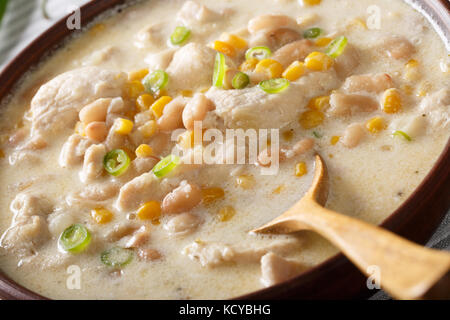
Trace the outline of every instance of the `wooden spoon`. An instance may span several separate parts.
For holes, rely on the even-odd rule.
[[[317,232],[336,246],[366,275],[370,276],[371,270],[379,270],[379,280],[382,288],[396,298],[400,299],[445,298],[450,298],[450,254],[436,250],[425,248],[383,229],[333,211],[324,208],[328,195],[328,175],[326,165],[318,154],[315,161],[315,173],[312,186],[302,199],[291,208],[280,216],[262,227],[251,232],[279,234],[296,232],[302,230],[311,230]]]

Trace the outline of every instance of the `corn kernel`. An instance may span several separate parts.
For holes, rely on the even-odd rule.
[[[138,210],[137,213],[137,217],[141,220],[155,220],[161,217],[161,206],[159,202],[157,201],[149,201],[141,206]]]
[[[405,65],[405,72],[403,76],[404,79],[410,81],[415,81],[419,79],[420,77],[419,67],[419,63],[416,60],[412,59]]]
[[[401,87],[401,88],[403,92],[407,95],[412,95],[414,91],[414,88],[411,86],[406,84]]]
[[[256,66],[259,62],[259,60],[255,58],[251,58],[245,61],[240,65],[239,70],[242,72],[249,72],[254,71],[254,70]]]
[[[225,33],[223,34],[222,34],[220,39],[224,42],[230,45],[236,49],[241,50],[246,48],[247,46],[247,41],[244,39],[236,35],[232,34]]]
[[[214,41],[213,45],[213,49],[222,53],[230,57],[234,57],[236,55],[236,51],[234,47],[227,43],[222,41],[216,40],[218,41]]]
[[[194,136],[194,131],[189,130],[187,131],[186,131],[179,136],[177,142],[180,147],[185,150],[190,149],[194,146],[195,137]]]
[[[287,130],[282,133],[282,136],[285,141],[291,141],[294,135],[294,131],[292,130]]]
[[[105,24],[101,23],[97,23],[99,24],[94,25],[89,31],[90,34],[95,36],[96,35],[103,31],[106,27]]]
[[[139,96],[136,101],[136,106],[140,111],[144,111],[149,109],[150,107],[155,101],[152,95],[148,94],[143,94]]]
[[[143,84],[139,81],[135,80],[128,83],[126,87],[127,91],[127,94],[129,98],[134,99],[138,98],[144,91],[145,93],[145,88]]]
[[[340,136],[332,136],[330,140],[330,144],[332,145],[336,145],[339,141],[340,140]]]
[[[279,186],[272,191],[272,194],[276,194],[277,195],[281,193],[285,188],[285,186],[283,185],[281,185]]]
[[[308,173],[307,168],[307,167],[305,162],[300,162],[296,164],[295,169],[295,174],[297,177],[301,177]]]
[[[301,114],[299,121],[300,125],[305,129],[309,129],[314,128],[322,124],[324,120],[325,116],[324,115],[321,111],[314,110],[310,110],[305,112]]]
[[[183,90],[180,92],[183,97],[193,97],[193,91],[191,90]]]
[[[114,123],[115,132],[122,135],[127,135],[131,133],[134,125],[132,121],[127,119],[119,118],[120,119],[116,119]]]
[[[328,70],[333,66],[334,62],[332,58],[325,54],[324,53],[315,51],[311,53],[306,57],[305,62],[305,66],[309,69],[316,71],[324,71]]]
[[[355,18],[348,22],[347,27],[359,27],[363,29],[367,29],[367,27],[366,22],[359,18]]]
[[[266,74],[269,78],[280,78],[282,75],[284,67],[278,62],[272,59],[264,59],[260,61],[259,61],[255,68],[254,72]]]
[[[225,194],[224,190],[221,188],[215,187],[210,188],[202,189],[202,193],[203,201],[204,204],[210,204],[220,199],[224,198]]]
[[[432,89],[432,84],[426,81],[424,82],[422,82],[418,88],[416,95],[417,96],[422,97],[427,96]]]
[[[303,63],[298,61],[294,61],[282,74],[283,78],[288,79],[286,80],[294,81],[300,78],[305,72],[305,67]]]
[[[134,71],[129,73],[128,76],[129,81],[142,81],[142,79],[148,75],[149,71],[148,69],[140,69],[142,70]]]
[[[309,102],[307,107],[313,110],[322,111],[323,111],[329,108],[330,106],[330,96],[321,96],[313,98],[309,101]]]
[[[110,222],[113,218],[113,214],[108,210],[104,208],[98,208],[91,211],[91,216],[97,224],[105,224]]]
[[[218,216],[220,221],[222,222],[226,222],[232,219],[236,213],[235,209],[231,206],[225,206],[219,210],[219,212]]]
[[[255,182],[253,176],[247,175],[242,175],[238,177],[237,176],[236,183],[237,185],[242,188],[246,190],[250,189],[254,186]]]
[[[396,89],[392,88],[385,91],[382,98],[383,111],[390,114],[399,112],[402,108],[402,104],[400,92]]]
[[[315,46],[321,47],[325,47],[329,45],[333,39],[328,37],[325,37],[317,39],[315,43],[317,45]]]
[[[153,150],[149,145],[145,144],[141,144],[136,150],[135,152],[137,157],[140,158],[145,158],[149,157],[153,155]]]
[[[85,136],[85,127],[83,123],[81,122],[77,122],[76,126],[75,127],[75,133],[76,133],[82,136]]]
[[[384,119],[380,117],[374,117],[366,122],[366,128],[372,133],[377,133],[385,129],[387,126]]]
[[[306,5],[312,6],[315,5],[319,5],[321,2],[321,0],[303,0],[303,4]]]
[[[152,120],[150,120],[145,124],[139,127],[138,130],[142,135],[145,138],[149,138],[153,136],[156,133],[157,129],[157,125],[156,121]]]
[[[153,112],[156,118],[160,118],[162,116],[163,112],[164,109],[167,104],[172,101],[172,98],[169,96],[163,96],[160,98],[152,104],[151,109]]]

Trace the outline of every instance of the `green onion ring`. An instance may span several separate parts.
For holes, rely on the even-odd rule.
[[[279,93],[285,90],[289,87],[290,83],[287,79],[281,78],[277,78],[279,79],[273,79],[261,81],[258,86],[264,91],[267,93],[272,94]]]
[[[147,92],[155,94],[159,92],[166,87],[167,87],[169,81],[169,77],[167,73],[165,71],[161,70],[157,70],[149,74],[142,80],[142,84],[143,84]]]
[[[74,224],[66,229],[61,235],[59,239],[59,245],[64,251],[74,253],[78,253],[84,250],[90,243],[91,239],[91,235],[88,229],[82,225],[78,224]]]
[[[232,80],[232,84],[233,88],[238,89],[242,89],[246,87],[247,87],[250,82],[249,76],[246,74],[242,72],[238,72],[233,78]]]
[[[134,256],[134,254],[132,250],[118,247],[114,247],[101,253],[101,259],[102,263],[108,266],[115,268],[121,268],[129,264],[133,260]]]
[[[152,170],[152,171],[156,177],[161,178],[165,176],[171,172],[180,162],[180,158],[174,155],[169,155],[156,164]]]
[[[269,58],[272,54],[271,50],[268,47],[264,46],[258,46],[256,47],[255,47],[248,49],[245,55],[246,60],[248,60],[254,58],[261,60]]]
[[[103,161],[104,167],[109,174],[113,176],[119,176],[126,172],[131,162],[131,159],[125,151],[121,149],[115,149],[106,154]]]
[[[213,80],[213,85],[216,87],[222,87],[224,83],[226,71],[226,66],[225,57],[222,53],[218,52],[216,56],[214,67]]]
[[[187,28],[183,26],[177,26],[174,31],[170,37],[170,42],[174,45],[179,45],[185,42],[189,37],[191,33],[191,31]]]
[[[348,39],[344,36],[340,36],[331,42],[326,51],[327,55],[333,58],[337,58],[338,57],[343,53],[347,45],[348,41]]]

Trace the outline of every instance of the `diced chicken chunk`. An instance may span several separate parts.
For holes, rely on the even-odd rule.
[[[62,147],[59,159],[59,163],[61,167],[65,168],[73,166],[81,163],[84,155],[86,151],[93,143],[91,140],[81,136],[76,133],[68,138],[67,142]]]
[[[120,186],[116,183],[110,182],[99,182],[101,183],[90,184],[84,187],[83,190],[79,194],[79,198],[81,198],[78,202],[92,201],[93,203],[107,200],[112,198],[117,195]]]
[[[429,122],[435,127],[447,128],[450,123],[450,88],[444,88],[424,98],[421,103],[419,107],[426,115]]]
[[[300,273],[303,268],[299,263],[287,260],[271,252],[269,252],[261,258],[261,271],[262,275],[261,280],[264,286],[269,287],[288,280],[294,277]]]
[[[328,112],[334,116],[346,116],[354,114],[358,112],[369,112],[377,110],[379,107],[379,103],[373,98],[369,96],[356,94],[333,93],[330,97],[330,103],[331,107]]]
[[[335,60],[334,68],[341,79],[342,79],[355,72],[355,70],[360,64],[360,55],[358,49],[350,44],[348,44],[345,49],[343,53],[338,57]]]
[[[187,255],[192,260],[197,261],[204,267],[216,267],[228,263],[252,263],[259,262],[262,256],[270,252],[281,254],[285,253],[298,247],[298,241],[292,240],[274,240],[267,244],[253,247],[245,246],[233,246],[216,243],[207,243],[200,241],[194,242],[183,249],[183,254]]]
[[[5,231],[0,240],[0,246],[8,250],[12,250],[20,255],[30,255],[40,245],[49,238],[46,216],[51,213],[53,209],[50,203],[45,199],[37,195],[32,195],[25,193],[18,194],[11,204],[11,209],[14,214],[13,220],[10,228]]]
[[[276,14],[270,14],[266,15],[261,15],[254,18],[249,21],[248,26],[248,31],[252,34],[263,30],[268,31],[276,30],[282,28],[291,28],[293,29],[297,27],[297,24],[295,20],[289,16]]]
[[[188,43],[176,52],[169,66],[166,70],[170,77],[169,89],[174,90],[192,90],[211,86],[216,52],[212,49],[197,43]]]
[[[167,69],[167,68],[171,62],[176,51],[176,50],[171,48],[159,52],[150,54],[146,57],[144,61],[148,64],[150,70],[163,70]]]
[[[340,84],[333,70],[329,72],[316,72],[307,74],[295,82],[292,82],[286,90],[278,94],[266,94],[264,91],[257,87],[248,88],[240,90],[223,90],[216,88],[212,88],[205,94],[216,106],[215,113],[224,120],[226,128],[279,128],[283,127],[294,120],[307,104],[311,98],[326,94]],[[316,84],[311,87],[311,83]]]
[[[349,93],[358,93],[362,92],[369,93],[379,93],[393,87],[393,83],[392,79],[388,74],[384,73],[379,73],[377,74],[371,74],[357,75],[351,76],[347,78],[343,86],[343,90]]]
[[[51,138],[52,134],[68,127],[73,127],[78,119],[78,115],[81,109],[88,104],[100,98],[116,97],[121,95],[123,86],[127,78],[124,73],[106,70],[94,67],[88,67],[74,70],[60,75],[55,78],[41,87],[31,102],[32,122],[32,135],[40,134],[45,138]]]
[[[80,180],[84,183],[90,182],[101,176],[103,172],[103,161],[106,154],[106,148],[103,144],[94,145],[90,146],[87,150],[84,158],[84,162],[82,170],[80,173]]]
[[[186,1],[181,9],[177,15],[177,20],[183,24],[189,26],[195,25],[201,23],[212,22],[216,20],[220,15],[210,9],[204,5],[201,5],[194,1]]]
[[[410,58],[416,51],[415,46],[407,39],[403,37],[394,35],[389,35],[391,36],[384,37],[378,46],[380,50],[388,56],[397,59],[401,59],[405,60]]]

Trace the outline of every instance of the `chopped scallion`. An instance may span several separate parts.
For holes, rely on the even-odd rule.
[[[279,93],[283,91],[289,87],[290,83],[287,79],[281,78],[277,78],[279,79],[273,79],[261,81],[258,86],[264,91],[267,93],[272,94]]]
[[[126,172],[131,162],[131,159],[125,151],[121,149],[115,149],[106,154],[103,162],[105,170],[110,174],[114,176],[119,176]]]
[[[146,91],[150,93],[154,94],[159,92],[166,87],[167,87],[169,81],[169,77],[167,73],[165,71],[161,70],[157,70],[149,74],[142,80],[142,84],[144,85]]]
[[[403,138],[408,141],[412,141],[412,138],[406,133],[403,131],[397,130],[393,132],[393,136],[395,137],[399,137]]]
[[[304,35],[303,33],[304,38],[308,39],[312,39],[316,38],[322,34],[323,30],[317,27],[313,27],[315,28],[310,28],[304,31]]]
[[[238,72],[233,78],[232,80],[232,84],[233,88],[238,89],[242,89],[248,86],[250,80],[248,75],[242,72]]]
[[[180,162],[180,158],[174,155],[169,155],[156,164],[152,171],[156,177],[161,178],[165,176],[171,172]]]
[[[331,42],[326,51],[327,55],[333,58],[337,58],[338,57],[343,53],[347,45],[348,41],[348,39],[344,36],[340,36]]]
[[[132,250],[118,247],[114,247],[101,253],[101,259],[102,263],[108,266],[115,268],[121,268],[127,265],[133,260],[134,254]]]
[[[59,245],[64,251],[72,253],[78,253],[84,250],[90,243],[91,239],[91,235],[87,228],[79,224],[75,224],[64,230],[59,239]]]
[[[255,47],[248,49],[245,55],[246,60],[248,60],[254,58],[261,60],[269,58],[272,54],[271,50],[268,47],[264,46],[257,46],[259,47]]]
[[[189,37],[191,33],[191,31],[187,28],[183,26],[177,26],[174,31],[170,37],[170,40],[173,45],[180,45],[184,43]]]
[[[224,83],[226,71],[226,63],[224,54],[218,52],[216,56],[214,68],[213,79],[213,85],[216,87],[222,87]]]

